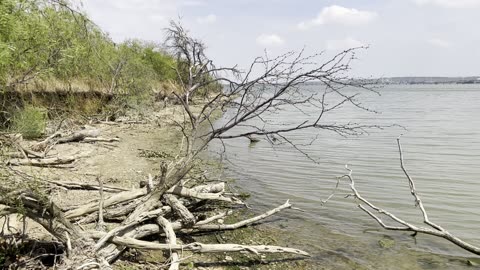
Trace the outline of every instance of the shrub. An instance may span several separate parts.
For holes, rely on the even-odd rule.
[[[42,136],[44,132],[46,127],[47,117],[47,113],[45,109],[41,107],[36,107],[31,105],[27,105],[22,109],[15,113],[12,120],[12,131],[14,131],[22,134],[23,137],[27,139],[32,139],[37,138]]]

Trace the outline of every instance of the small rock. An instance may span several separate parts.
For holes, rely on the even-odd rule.
[[[224,222],[224,220],[222,219],[218,219],[218,221],[216,221],[220,224],[223,224]]]
[[[395,246],[395,240],[393,238],[386,236],[383,237],[383,238],[378,241],[379,246],[386,249],[389,249]]]
[[[226,255],[225,260],[229,262],[233,261],[233,258],[231,256],[227,256]]]
[[[467,262],[469,266],[479,266],[480,264],[479,263],[472,260],[468,260]]]

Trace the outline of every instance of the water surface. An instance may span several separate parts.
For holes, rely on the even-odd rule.
[[[380,113],[369,113],[350,106],[345,106],[324,120],[341,123],[354,122],[387,126],[395,123],[406,128],[392,127],[381,130],[372,130],[366,135],[345,138],[331,132],[318,130],[291,134],[295,142],[304,143],[314,136],[320,135],[313,145],[302,147],[308,154],[318,158],[320,164],[315,164],[289,146],[272,147],[265,139],[251,146],[245,138],[225,141],[228,159],[225,163],[228,175],[236,179],[236,183],[252,195],[249,203],[257,209],[271,208],[282,203],[287,199],[306,212],[289,211],[282,214],[288,221],[279,222],[292,234],[292,239],[305,247],[329,268],[343,268],[350,264],[352,269],[360,267],[383,269],[444,269],[470,267],[449,256],[473,256],[446,241],[427,236],[411,237],[409,233],[389,232],[382,229],[370,218],[358,209],[353,198],[344,198],[349,192],[347,182],[342,183],[338,195],[322,207],[321,203],[330,193],[338,176],[345,174],[345,163],[352,169],[358,190],[372,202],[408,221],[421,223],[421,213],[414,206],[414,201],[408,190],[408,183],[400,168],[396,139],[401,133],[406,166],[416,185],[431,219],[456,235],[476,245],[480,245],[480,181],[478,177],[480,173],[480,86],[468,85],[418,85],[414,86],[387,86],[379,90],[380,96],[365,91],[360,98],[364,106],[375,110]],[[284,122],[305,117],[301,112],[291,110],[277,115],[275,121]],[[378,241],[387,237],[393,237],[395,244],[393,248],[386,249],[379,246]],[[209,148],[212,155],[220,149],[220,143],[215,143]]]

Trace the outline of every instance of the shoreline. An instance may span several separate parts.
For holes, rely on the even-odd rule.
[[[173,121],[175,117],[179,117],[177,106],[173,105],[168,108],[154,111],[154,121],[141,122],[139,118],[131,124],[115,123],[89,122],[88,126],[99,130],[104,137],[118,138],[119,142],[79,143],[60,144],[55,148],[56,154],[77,156],[77,160],[68,168],[40,168],[25,166],[15,168],[41,179],[67,183],[97,184],[97,177],[101,178],[105,185],[121,188],[130,188],[137,187],[141,181],[147,179],[149,175],[159,174],[161,161],[168,161],[174,157],[180,143],[181,132],[173,127]],[[249,269],[253,267],[260,269],[313,269],[306,266],[308,262],[304,260],[282,260],[291,256],[274,255],[257,256],[246,254],[221,254],[207,255],[199,253],[181,265],[188,269],[192,266],[209,269]],[[195,237],[195,241],[204,241],[208,243],[218,243],[222,241],[251,245],[255,244],[276,245],[283,244],[274,238],[280,234],[262,225],[258,225],[231,231],[217,232],[210,235],[201,234]],[[60,207],[67,209],[73,209],[97,198],[99,193],[79,190],[57,191],[53,197]],[[200,175],[202,171],[208,170],[211,178],[217,180],[225,180],[212,175],[219,174],[223,166],[212,159],[201,159],[200,163],[192,172],[192,177]],[[113,265],[114,269],[145,269],[150,261],[141,259],[134,262],[128,262],[132,259],[127,255]],[[29,236],[35,239],[49,241],[50,235],[39,226],[29,221],[28,228]],[[242,214],[231,215],[221,221],[226,223],[235,222],[258,213],[247,209],[241,210]],[[145,258],[153,258],[157,264],[162,257],[157,255],[164,252],[141,251]],[[219,209],[214,209],[210,214],[217,213]],[[179,234],[180,242],[184,240]],[[20,227],[21,223],[14,224]]]
[[[60,153],[73,152],[80,152],[84,155],[72,169],[40,169],[27,167],[29,171],[44,177],[55,176],[55,180],[76,179],[85,183],[95,184],[97,176],[105,177],[108,185],[130,188],[136,186],[150,174],[158,174],[161,160],[168,160],[175,156],[180,141],[181,133],[174,128],[173,118],[178,115],[178,107],[173,105],[166,109],[155,110],[151,119],[145,122],[137,119],[130,124],[122,123],[90,123],[99,128],[105,136],[120,138],[120,143],[79,144],[79,143],[62,145],[56,150]],[[369,269],[380,265],[361,261],[366,258],[358,258],[348,250],[343,250],[345,243],[353,241],[346,236],[334,235],[326,228],[320,232],[311,232],[322,234],[330,245],[327,249],[302,242],[295,230],[294,221],[290,221],[281,214],[264,221],[260,224],[232,231],[217,232],[211,235],[200,234],[195,236],[195,240],[211,243],[222,243],[233,242],[241,244],[262,244],[286,246],[293,246],[304,249],[312,254],[313,258],[297,260],[293,259],[285,259],[279,255],[256,256],[248,254],[200,254],[183,261],[181,266],[187,269],[264,269],[334,269],[339,267],[343,269]],[[202,156],[200,166],[192,172],[193,176],[200,175],[207,169],[211,179],[227,180],[228,184],[238,188],[241,194],[248,193],[248,185],[238,184],[239,179],[234,179],[225,173],[226,165],[207,154]],[[143,251],[134,256],[126,254],[122,261],[115,264],[113,269],[148,269],[148,265],[165,259],[163,252]],[[442,265],[448,262],[465,266],[478,264],[475,259],[431,254],[427,252],[409,251],[404,253],[403,260],[409,260],[409,254],[416,254],[415,258],[424,261],[425,265]],[[58,195],[63,207],[74,207],[81,201],[92,200],[92,193],[79,191],[69,192],[69,197],[61,198],[67,194],[58,193]],[[228,217],[222,221],[226,223],[235,222],[258,213],[263,209],[245,209],[233,216]],[[390,260],[397,260],[393,252],[398,249],[391,249],[387,245],[382,252]],[[382,245],[375,241],[373,245]],[[369,247],[373,243],[365,243]],[[259,200],[258,197],[250,200]],[[413,263],[409,267],[417,265]]]

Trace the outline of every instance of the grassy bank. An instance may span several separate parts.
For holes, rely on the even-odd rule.
[[[176,72],[177,62],[166,50],[154,43],[137,40],[127,40],[118,44],[114,43],[106,33],[90,20],[82,10],[69,1],[29,0],[5,0],[0,2],[0,129],[15,130],[22,119],[42,121],[38,114],[45,111],[48,119],[59,115],[63,117],[65,113],[86,115],[109,114],[114,117],[126,106],[135,106],[139,104],[150,105],[155,98],[161,99],[173,91],[178,77]],[[38,135],[42,134],[42,130],[37,130]]]

